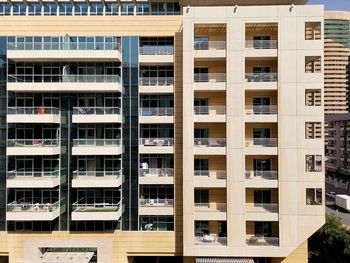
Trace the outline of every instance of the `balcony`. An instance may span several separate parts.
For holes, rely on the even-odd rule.
[[[246,144],[245,142],[246,150],[246,154],[253,155],[277,155],[277,151],[278,139],[276,138],[246,138]]]
[[[122,123],[122,118],[121,114],[120,109],[119,107],[74,107],[73,109],[72,122],[75,123]]]
[[[146,169],[140,169],[139,174],[139,183],[140,185],[144,184],[149,185],[153,185],[157,184],[160,185],[173,184],[174,182],[174,169],[172,168],[150,168]]]
[[[226,73],[195,73],[194,76],[194,90],[197,91],[222,91],[226,90]]]
[[[7,144],[7,149],[6,151],[9,156],[14,155],[12,156],[21,155],[56,155],[61,153],[60,144],[58,139],[8,139]]]
[[[196,203],[194,204],[195,220],[211,220],[226,221],[227,216],[226,213],[227,209],[227,205],[228,204],[224,203],[210,202],[212,203]]]
[[[277,49],[278,41],[276,40],[246,40],[246,48],[245,53],[246,57],[264,57],[266,58],[277,57]]]
[[[172,199],[161,199],[157,198],[153,199],[144,199],[140,198],[139,201],[139,215],[160,215],[158,216],[167,215],[173,215],[174,213],[174,200]]]
[[[273,170],[268,171],[264,171],[258,170],[260,171],[246,171],[245,174],[246,181],[245,183],[246,187],[257,188],[277,188],[278,186],[278,171],[271,171]]]
[[[61,184],[60,170],[48,171],[25,171],[23,168],[18,170],[8,171],[7,176],[7,187],[10,188],[52,188],[57,186]]]
[[[73,204],[73,210],[71,214],[71,220],[74,221],[117,221],[121,218],[122,214],[122,206],[121,201],[115,204],[115,203],[104,201],[100,203],[86,203],[83,198]]]
[[[73,139],[72,155],[120,155],[122,152],[121,140],[119,139]]]
[[[220,188],[224,188],[227,186],[226,181],[226,170],[195,170],[194,173],[194,187],[201,188],[207,188],[211,187]]]
[[[39,107],[8,107],[7,119],[7,123],[55,123],[59,124],[61,121],[60,109],[52,107],[46,107],[43,106]]]
[[[245,83],[246,89],[247,90],[255,90],[259,91],[264,90],[277,90],[277,81],[278,77],[277,73],[246,73],[245,75],[246,85]]]
[[[77,170],[73,172],[72,188],[88,188],[92,186],[97,188],[97,187],[101,188],[116,187],[116,188],[120,187],[123,181],[122,171],[121,170],[115,171],[87,171]]]
[[[139,153],[142,154],[158,154],[156,153],[170,154],[174,153],[174,139],[172,138],[140,138],[139,145]]]
[[[210,235],[196,236],[194,239],[194,245],[197,246],[227,246],[227,237],[218,237],[215,235],[212,234]]]
[[[278,221],[278,204],[276,203],[247,203],[246,206],[246,220],[253,221]]]
[[[195,138],[194,141],[194,154],[201,155],[225,155],[226,153],[226,138]]]
[[[140,111],[139,122],[142,123],[151,123],[155,124],[160,123],[173,123],[174,121],[174,109],[171,107],[160,107],[156,108],[141,108]]]
[[[173,93],[174,91],[174,78],[172,77],[140,77],[139,90],[140,93],[151,94],[164,94]]]
[[[59,201],[52,204],[50,203],[43,204],[38,202],[39,203],[26,202],[22,199],[8,203],[7,208],[6,219],[9,221],[52,221],[58,217],[65,211],[65,205],[61,206]]]
[[[247,237],[246,242],[248,246],[279,246],[279,238],[277,237],[259,236],[249,236],[251,237]]]
[[[85,61],[94,62],[108,62],[121,61],[120,43],[116,42],[89,42],[85,43],[69,42],[9,42],[8,44],[7,57],[14,61],[27,61],[34,62],[59,61],[66,62],[64,61],[79,62]]]
[[[277,105],[246,105],[246,122],[277,122]]]
[[[226,57],[226,41],[195,41],[194,44],[194,49],[195,51],[194,56],[196,60],[205,59],[205,60],[212,59],[225,59]]]
[[[63,92],[67,91],[80,92],[121,92],[121,81],[119,75],[8,75],[7,90],[17,92],[29,92],[27,91],[36,92]]]
[[[197,122],[226,122],[226,107],[224,106],[219,105],[217,106],[195,106],[194,109],[194,121]]]
[[[172,46],[141,46],[139,49],[139,63],[142,64],[173,64],[174,60],[173,53],[174,55],[174,47]]]

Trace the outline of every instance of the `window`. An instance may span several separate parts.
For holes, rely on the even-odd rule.
[[[194,172],[195,176],[209,176],[209,160],[207,159],[195,159],[194,162]]]
[[[322,170],[322,156],[320,155],[306,155],[306,172],[321,172]]]
[[[320,122],[306,122],[305,125],[305,139],[320,139],[322,136],[322,123]]]
[[[195,236],[200,237],[205,236],[203,235],[208,235],[209,233],[209,221],[195,221],[195,231],[194,229],[195,233],[194,232]]]
[[[42,8],[41,4],[35,3],[29,3],[28,6],[28,15],[41,15],[41,6]]]
[[[26,4],[24,3],[15,3],[17,4],[13,4],[13,15],[15,16],[22,15],[20,16],[25,16],[26,14]]]
[[[309,89],[305,90],[305,106],[321,106],[321,90],[319,89]]]
[[[306,191],[306,204],[309,205],[322,205],[322,188],[307,188]]]
[[[117,4],[111,4],[107,3],[109,4],[105,4],[105,15],[117,15],[115,16],[119,15],[119,5]]]
[[[99,15],[103,15],[103,13],[104,5],[100,3],[91,3],[90,6],[90,15],[93,16]]]
[[[74,13],[77,16],[86,16],[88,13],[88,5],[85,3],[78,3],[80,4],[75,4]]]
[[[58,15],[57,14],[57,7],[56,3],[44,3],[43,6],[43,14],[47,16],[53,15],[52,16]]]
[[[150,7],[148,3],[137,3],[137,15],[149,15],[150,13]]]
[[[258,236],[262,236],[271,237],[272,235],[272,226],[271,222],[255,222],[255,235]]]
[[[151,3],[151,14],[154,15],[165,15],[165,4],[164,2],[162,3]]]
[[[321,73],[321,56],[306,56],[305,59],[305,73]]]
[[[209,190],[205,189],[195,189],[194,194],[194,202],[196,207],[209,207]]]
[[[11,14],[11,4],[7,3],[0,3],[0,16],[9,15]]]
[[[73,9],[73,5],[70,3],[65,3],[63,4],[59,4],[59,15],[62,16],[68,16],[72,15]]]
[[[167,15],[180,15],[181,11],[180,13],[180,6],[178,2],[167,2]]]
[[[122,3],[121,6],[121,15],[134,15],[134,4],[132,3]]]
[[[305,25],[305,40],[321,40],[321,22],[306,22]]]

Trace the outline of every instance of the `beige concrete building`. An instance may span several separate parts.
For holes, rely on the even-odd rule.
[[[73,1],[0,1],[0,245],[0,263],[57,263],[61,262],[84,263],[173,263],[307,263],[307,239],[324,224],[324,143],[323,126],[324,104],[323,97],[324,69],[323,6],[305,6],[306,0],[227,0]]]

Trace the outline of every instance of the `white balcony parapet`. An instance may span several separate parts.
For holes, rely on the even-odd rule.
[[[277,114],[277,105],[246,105],[246,114],[251,115],[272,114]]]
[[[210,174],[215,174],[215,178],[221,180],[226,180],[226,171],[224,170],[195,170],[194,172],[194,176],[197,177],[209,177],[212,175]]]
[[[245,174],[246,179],[253,180],[277,180],[278,178],[278,171],[246,171]]]
[[[16,170],[8,171],[7,176],[8,179],[16,179],[29,178],[27,179],[36,178],[54,178],[59,176],[60,174],[60,170],[48,171],[42,171],[44,170],[36,171],[26,171],[22,169],[18,169],[20,170]]]
[[[11,83],[120,83],[120,75],[22,75],[16,74],[18,75],[8,75],[8,82]]]
[[[163,176],[169,177],[173,177],[174,173],[174,169],[172,168],[150,168],[148,169],[140,169],[140,176],[149,177],[165,177]]]
[[[203,246],[227,246],[227,238],[225,237],[218,237],[215,235],[205,235],[201,236],[196,236],[194,239],[194,245]]]
[[[209,83],[222,82],[226,82],[226,74],[224,73],[195,73],[194,76],[194,82]]]
[[[194,50],[226,50],[226,41],[195,41],[194,46]]]
[[[86,43],[64,42],[8,42],[8,50],[33,50],[37,51],[38,50],[65,50],[63,51],[72,50],[120,50],[120,44],[117,42],[90,42]]]
[[[174,47],[172,46],[143,46],[139,48],[139,51],[140,55],[173,55],[174,51]]]
[[[59,140],[57,139],[8,139],[7,146],[8,147],[55,147],[59,146]]]
[[[71,217],[73,221],[90,221],[99,220],[103,221],[104,220],[108,221],[119,220],[122,214],[122,209],[121,200],[117,204],[103,200],[102,202],[96,203],[86,203],[83,198],[73,204],[73,209]]]
[[[104,146],[111,147],[120,146],[121,144],[121,140],[119,139],[73,139],[73,146],[83,147],[100,146]]]
[[[42,115],[40,114],[47,115],[59,115],[60,113],[60,108],[50,107],[40,106],[42,107],[8,107],[8,114],[11,115]]]
[[[140,169],[139,172],[139,184],[142,185],[157,185],[161,184],[168,185],[172,185],[174,182],[174,169],[172,168],[151,168],[147,169]]]
[[[174,114],[174,109],[171,107],[160,107],[156,108],[152,107],[153,108],[149,107],[151,108],[140,108],[140,115],[143,116],[151,117],[152,116],[173,116]]]
[[[174,84],[174,78],[172,77],[140,77],[140,86],[160,86],[158,87],[166,86],[170,86]]]
[[[197,147],[226,147],[226,139],[224,138],[195,138],[194,141],[194,146]]]
[[[61,181],[60,175],[62,174],[61,170],[46,171],[42,170],[32,171],[27,171],[23,169],[19,169],[17,170],[7,171],[7,187],[10,188],[52,188],[59,185]]]
[[[24,200],[20,199],[21,200],[10,202],[7,206],[7,211],[10,212],[51,212],[55,210],[59,207],[60,201],[58,201],[52,204],[50,203],[43,204],[39,203],[33,203],[25,202]]]
[[[277,213],[278,211],[278,204],[268,203],[255,203],[248,205],[247,206],[247,212],[262,213]]]
[[[165,147],[172,146],[174,145],[174,139],[172,138],[140,138],[140,145],[148,147],[147,146]]]
[[[75,170],[77,171],[73,171],[73,177],[74,179],[81,178],[92,178],[90,177],[97,178],[118,178],[120,177],[122,173],[121,170],[115,171],[89,171]]]
[[[121,200],[120,202],[116,204],[107,202],[102,203],[98,203],[88,204],[84,202],[82,201],[84,200],[80,200],[74,203],[73,204],[73,211],[76,212],[114,212],[118,211],[121,207]]]
[[[278,143],[278,139],[276,138],[246,138],[246,147],[277,147]]]
[[[246,40],[246,48],[253,49],[277,49],[277,40]]]
[[[279,238],[277,237],[256,236],[253,236],[246,239],[246,242],[248,246],[279,246]]]
[[[246,81],[249,82],[277,82],[277,73],[246,73],[245,76]]]
[[[214,212],[226,212],[227,208],[227,204],[225,203],[194,203],[195,211],[199,211]]]
[[[225,115],[226,113],[226,107],[224,106],[196,106],[195,105],[194,110],[195,115]]]
[[[74,107],[73,110],[73,114],[80,115],[115,115],[120,114],[120,107]]]
[[[139,206],[143,206],[152,207],[156,206],[169,207],[173,207],[174,205],[174,200],[172,199],[167,199],[169,198],[163,199],[156,198],[152,199],[153,198],[148,199],[144,199],[140,198],[139,201]]]

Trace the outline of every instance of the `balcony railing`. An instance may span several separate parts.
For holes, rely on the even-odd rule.
[[[246,73],[245,76],[247,82],[277,82],[277,73]]]
[[[258,179],[273,180],[277,180],[278,178],[278,171],[262,171],[258,170],[260,171],[246,171],[245,174],[246,179]]]
[[[226,107],[224,106],[196,106],[195,105],[194,110],[195,115],[225,115],[226,113]]]
[[[59,115],[60,113],[60,109],[52,107],[48,107],[43,106],[39,107],[8,107],[8,114],[13,115],[38,115],[42,114],[53,115]]]
[[[194,76],[194,82],[204,82],[206,83],[211,82],[226,82],[226,74],[224,73],[195,73]]]
[[[278,141],[278,139],[276,138],[246,138],[246,146],[249,147],[255,146],[270,147],[277,147]]]
[[[170,86],[174,84],[174,78],[172,77],[141,77],[140,80],[140,86]]]
[[[121,170],[113,171],[91,171],[79,170],[75,170],[77,171],[73,171],[73,178],[75,179],[81,177],[81,178],[96,177],[104,177],[109,178],[113,177],[118,178],[121,176]]]
[[[142,206],[157,206],[172,207],[174,204],[174,200],[172,199],[160,199],[156,198],[152,199],[144,199],[140,198],[139,201],[139,205]]]
[[[194,176],[199,177],[210,177],[211,174],[215,174],[215,178],[218,179],[226,179],[226,171],[224,170],[195,170],[194,172]]]
[[[73,114],[80,115],[116,115],[120,114],[120,108],[118,107],[74,107],[73,110]]]
[[[226,147],[226,139],[224,138],[195,138],[194,141],[194,146],[197,147]]]
[[[251,115],[271,114],[277,114],[277,105],[247,105],[246,108],[246,114]]]
[[[156,147],[173,146],[174,144],[174,139],[172,138],[141,138],[140,141],[140,145],[145,146],[158,146]]]
[[[216,237],[216,235],[206,235],[202,236],[198,236],[194,238],[194,245],[209,246],[226,246],[227,244],[227,237]]]
[[[16,178],[37,178],[41,177],[46,178],[54,177],[58,177],[60,173],[60,170],[48,171],[41,171],[43,170],[37,171],[25,171],[22,169],[18,169],[20,170],[16,170],[8,171],[7,176],[9,179]]]
[[[173,177],[174,173],[174,169],[172,168],[150,168],[148,169],[140,169],[140,176],[153,177],[151,176],[158,177],[162,177],[166,176],[169,177]]]
[[[94,42],[84,43],[64,42],[8,42],[8,50],[120,50],[120,44],[116,42]]]
[[[174,47],[172,46],[143,46],[139,48],[140,55],[173,55],[174,51]]]
[[[160,107],[156,108],[141,108],[140,111],[140,115],[143,116],[173,116],[173,108],[171,107]]]
[[[8,139],[7,146],[10,147],[55,147],[59,146],[59,140],[57,139]]]
[[[194,50],[226,50],[226,42],[224,41],[195,41],[194,46]]]
[[[107,200],[102,199],[101,202],[89,203],[85,202],[84,199],[82,199],[72,204],[73,206],[73,212],[116,212],[120,209],[121,205],[121,201],[118,202],[120,203],[114,203]]]
[[[225,203],[195,203],[194,206],[196,211],[200,211],[217,212],[226,212],[227,208],[227,204]]]
[[[8,75],[8,82],[25,83],[120,83],[120,75],[22,75],[18,74],[16,75]]]
[[[279,238],[277,237],[273,237],[257,236],[253,236],[249,238],[248,237],[246,241],[248,246],[278,246],[279,244]]]
[[[247,40],[246,43],[246,48],[255,49],[277,49],[277,40]]]
[[[247,211],[249,212],[253,212],[270,213],[277,213],[278,211],[278,204],[268,203],[253,203],[252,206],[247,206]]]
[[[8,204],[7,207],[7,211],[10,212],[52,212],[59,208],[60,204],[60,200],[53,203],[49,203],[49,202],[44,204],[39,202],[42,202],[40,201],[36,202],[34,198],[33,202],[29,202],[23,199],[19,199],[21,200],[14,201]]]
[[[119,139],[73,139],[73,146],[89,146],[87,147],[94,146],[120,146],[121,140]]]

